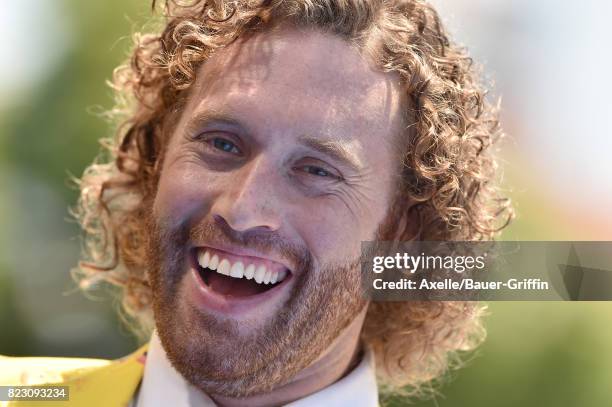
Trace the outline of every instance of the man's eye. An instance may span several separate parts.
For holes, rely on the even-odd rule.
[[[222,151],[235,154],[240,154],[240,151],[236,145],[230,141],[222,138],[216,138],[212,139],[212,143],[215,148]]]
[[[335,177],[330,172],[320,167],[316,166],[303,166],[302,169],[305,172],[311,175],[314,175],[320,177]]]

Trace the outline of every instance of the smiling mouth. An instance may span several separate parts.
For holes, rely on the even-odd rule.
[[[219,295],[226,297],[250,297],[262,294],[280,285],[291,278],[291,272],[285,266],[258,258],[246,256],[238,256],[218,250],[204,247],[195,248],[192,256],[194,265],[202,283],[210,290]]]

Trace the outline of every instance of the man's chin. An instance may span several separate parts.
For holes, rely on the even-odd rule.
[[[205,284],[195,269],[189,269],[181,278],[173,294],[166,297],[157,295],[154,299],[154,314],[158,334],[169,358],[176,369],[195,386],[209,394],[217,394],[229,397],[241,397],[267,391],[279,385],[281,380],[291,369],[287,359],[294,359],[282,338],[288,334],[287,329],[292,319],[300,313],[290,299],[298,295],[295,278],[288,278],[279,284],[261,293],[245,297],[234,297],[217,293]],[[166,286],[166,290],[156,290],[156,292],[171,293],[171,288]]]
[[[221,317],[189,307],[179,306],[171,323],[166,317],[156,318],[157,331],[169,359],[177,371],[194,386],[210,395],[219,395],[227,397],[244,397],[267,392],[282,384],[281,380],[293,375],[292,371],[296,372],[303,366],[296,366],[292,369],[287,357],[289,349],[285,348],[274,339],[282,336],[278,329],[280,316],[263,318],[238,322],[229,317]]]
[[[149,247],[149,274],[153,298],[153,309],[157,332],[168,357],[175,368],[185,379],[206,393],[234,397],[241,397],[268,392],[287,383],[301,370],[313,363],[354,319],[363,307],[364,300],[360,297],[360,277],[357,261],[338,267],[314,268],[307,255],[294,255],[292,265],[299,265],[299,269],[261,290],[245,287],[243,281],[236,280],[241,286],[233,287],[231,277],[203,276],[192,256],[185,253],[187,233],[157,233],[153,230]],[[249,257],[249,253],[239,253],[244,257]]]

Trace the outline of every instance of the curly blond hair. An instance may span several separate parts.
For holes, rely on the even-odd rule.
[[[116,69],[112,84],[117,96],[116,112],[124,117],[115,137],[105,140],[106,153],[86,169],[79,183],[81,194],[75,212],[84,230],[84,257],[76,271],[81,286],[86,289],[99,282],[107,282],[119,287],[123,310],[147,333],[151,328],[151,292],[145,266],[143,219],[155,194],[165,147],[177,117],[185,103],[199,66],[215,52],[236,40],[282,23],[332,33],[355,45],[383,71],[398,73],[409,101],[406,113],[413,123],[404,134],[403,171],[399,197],[392,209],[394,227],[401,240],[490,240],[513,217],[509,201],[501,197],[496,186],[497,167],[490,148],[500,136],[496,108],[487,103],[478,73],[465,50],[450,41],[435,10],[421,0],[197,0],[184,4],[169,0],[161,7],[164,25],[160,34],[137,35],[130,63]],[[370,305],[361,337],[375,352],[380,385],[388,389],[403,388],[415,392],[448,369],[460,351],[474,349],[485,336],[481,320],[484,306],[471,302],[375,302]]]

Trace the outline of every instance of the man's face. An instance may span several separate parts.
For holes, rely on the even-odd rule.
[[[317,359],[363,310],[366,302],[360,292],[360,270],[358,264],[361,241],[374,239],[393,197],[397,154],[393,152],[393,138],[402,130],[401,95],[397,77],[375,71],[357,51],[339,38],[323,33],[282,30],[258,35],[219,51],[200,68],[186,107],[167,147],[149,226],[148,258],[157,330],[166,351],[177,370],[193,384],[210,394],[242,396],[263,392],[289,381],[291,377]]]

